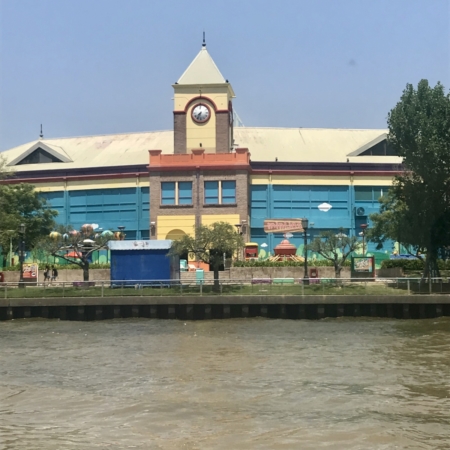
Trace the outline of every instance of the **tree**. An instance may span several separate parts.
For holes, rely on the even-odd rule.
[[[107,230],[102,232],[96,232],[91,224],[87,224],[82,227],[80,231],[75,230],[70,226],[68,227],[60,226],[57,231],[51,232],[49,236],[40,243],[41,249],[56,257],[63,259],[72,264],[78,265],[83,271],[83,281],[89,281],[89,273],[90,261],[92,253],[106,248],[109,241],[113,239],[122,239],[124,235]]]
[[[331,231],[326,231],[321,233],[307,246],[307,250],[318,253],[323,257],[333,263],[336,278],[340,278],[341,271],[348,256],[358,248],[360,244],[356,236],[350,237],[343,233],[345,230],[341,228],[338,233]]]
[[[0,180],[1,180],[5,178],[11,174],[7,167],[7,162],[6,158],[2,155],[0,155]]]
[[[389,190],[386,195],[379,199],[380,207],[380,212],[369,215],[372,225],[366,232],[366,240],[376,243],[377,250],[382,249],[387,241],[396,241],[404,246],[407,253],[422,260],[425,253],[425,249],[421,243],[424,239],[418,239],[419,235],[424,236],[424,233],[417,232],[418,225],[417,220],[418,216],[410,216],[408,208],[403,200],[394,196],[392,190]]]
[[[10,185],[0,184],[0,242],[4,263],[6,263],[6,257],[9,251],[10,239],[12,239],[13,248],[17,248],[19,241],[19,228],[22,223],[25,225],[25,242],[26,248],[30,249],[34,247],[39,240],[53,229],[54,225],[54,219],[57,215],[57,211],[50,209],[45,199],[41,197],[32,184],[26,184]]]
[[[223,254],[234,254],[241,251],[243,247],[243,239],[241,234],[237,233],[233,225],[225,222],[216,222],[209,226],[201,225],[195,229],[195,236],[184,235],[181,239],[173,241],[169,254],[174,255],[182,255],[187,253],[191,253],[195,254],[197,259],[209,264],[214,273],[214,288],[219,289],[219,268],[223,261]]]
[[[424,251],[426,256],[425,267],[423,276],[439,276],[437,258],[439,249],[450,245],[450,94],[445,94],[444,87],[439,83],[434,87],[430,87],[427,80],[420,80],[416,91],[411,84],[407,85],[400,100],[388,115],[388,140],[398,155],[403,157],[404,172],[395,177],[391,191],[391,197],[385,202],[379,216],[375,215],[370,218],[376,221],[376,229],[371,232],[370,240],[379,242],[387,238],[396,240],[401,239],[402,243]]]

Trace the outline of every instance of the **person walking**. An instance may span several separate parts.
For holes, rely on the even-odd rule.
[[[44,275],[44,284],[46,281],[50,281],[50,276],[51,278],[50,271],[50,266],[48,265],[45,266]]]
[[[52,265],[52,272],[51,281],[56,281],[56,280],[58,276],[58,270],[54,267],[56,266]]]

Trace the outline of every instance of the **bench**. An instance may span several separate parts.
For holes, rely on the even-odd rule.
[[[295,281],[294,278],[274,278],[273,281],[274,284],[294,284]]]
[[[269,278],[252,278],[251,283],[252,284],[271,284],[272,282],[273,281]]]
[[[95,281],[74,281],[72,284],[73,287],[79,289],[88,289],[89,287],[93,287],[96,285]]]

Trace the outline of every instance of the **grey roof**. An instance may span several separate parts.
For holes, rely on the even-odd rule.
[[[108,244],[110,250],[119,250],[117,251],[126,250],[169,250],[172,244],[172,240],[125,240],[123,241],[110,241]]]

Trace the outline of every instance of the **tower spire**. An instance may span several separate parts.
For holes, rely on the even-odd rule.
[[[205,31],[203,31],[203,40],[202,47],[206,47],[205,35]]]

